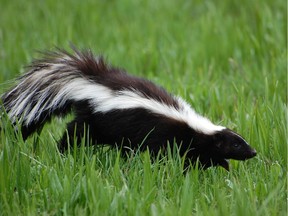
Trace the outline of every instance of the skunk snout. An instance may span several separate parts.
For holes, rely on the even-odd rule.
[[[255,149],[251,149],[250,153],[246,156],[249,156],[245,159],[249,159],[254,157],[258,154],[257,153]]]

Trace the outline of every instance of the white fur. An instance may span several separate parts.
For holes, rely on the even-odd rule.
[[[64,66],[65,68],[65,64],[52,64],[50,68],[35,72],[20,82],[20,83],[16,88],[20,89],[25,87],[23,94],[19,95],[12,103],[8,105],[11,110],[8,114],[11,119],[15,120],[15,116],[22,116],[23,123],[28,125],[35,120],[39,120],[41,114],[45,111],[51,112],[65,104],[67,100],[80,101],[84,99],[89,101],[90,106],[94,108],[94,112],[108,112],[114,109],[124,109],[143,108],[150,111],[152,113],[163,115],[179,121],[187,123],[190,127],[199,132],[206,134],[212,134],[216,132],[225,129],[224,127],[215,125],[206,118],[199,115],[185,101],[179,97],[175,98],[178,102],[180,107],[179,109],[165,104],[153,99],[144,97],[142,93],[137,90],[128,90],[114,91],[109,88],[99,84],[97,84],[82,77],[80,73],[71,68],[71,72],[66,72],[62,74],[61,79],[48,85],[42,92],[37,92],[37,86],[40,86],[44,83],[50,82],[50,78],[53,76],[52,72]],[[49,97],[48,93],[54,90],[53,89],[58,91],[55,97]],[[37,101],[34,107],[30,107],[31,100]],[[31,84],[27,87],[25,84],[28,79]],[[73,78],[69,76],[73,74]]]

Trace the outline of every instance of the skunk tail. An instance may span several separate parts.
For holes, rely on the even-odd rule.
[[[89,88],[94,86],[91,77],[96,78],[106,71],[107,67],[101,57],[95,59],[90,51],[81,52],[74,50],[74,56],[59,49],[55,52],[49,52],[45,54],[44,58],[33,62],[29,67],[29,71],[19,78],[18,84],[8,92],[4,93],[1,97],[3,105],[9,117],[14,125],[18,120],[22,127],[22,134],[24,139],[37,130],[42,128],[45,123],[50,120],[52,115],[65,115],[74,105],[81,104],[87,107],[89,106],[89,100],[92,96],[89,93]]]

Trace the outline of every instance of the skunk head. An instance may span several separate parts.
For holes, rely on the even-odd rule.
[[[245,160],[253,157],[256,156],[256,150],[251,147],[248,144],[241,136],[232,131],[228,129],[224,129],[214,135],[214,145],[215,149],[221,157],[225,158],[226,159]]]
[[[203,143],[205,147],[204,149],[205,153],[200,154],[200,161],[203,165],[205,169],[211,166],[217,166],[217,165],[221,166],[227,170],[229,170],[229,164],[228,159],[242,160],[246,160],[252,158],[256,156],[256,150],[251,147],[241,136],[231,130],[225,128],[225,129],[218,131],[207,139],[205,144]]]
[[[186,157],[185,166],[188,167],[191,161],[194,166],[198,160],[200,167],[206,169],[212,166],[220,166],[224,168],[229,171],[229,159],[240,160],[246,160],[255,157],[257,153],[241,136],[231,130],[224,127],[223,128],[217,127],[213,132],[205,128],[208,130],[197,131],[188,127],[185,128],[184,126],[178,130],[184,133],[178,133],[178,137],[176,140],[177,143],[181,143],[183,152],[186,151]],[[179,129],[175,127],[170,134],[175,131]],[[209,131],[209,133],[205,132]]]

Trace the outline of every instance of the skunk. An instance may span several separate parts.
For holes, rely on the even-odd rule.
[[[59,143],[60,150],[65,151],[76,135],[78,145],[81,137],[88,136],[94,145],[105,144],[113,147],[120,146],[122,151],[135,150],[143,151],[149,149],[152,155],[175,145],[179,148],[179,152],[190,164],[195,165],[198,160],[200,166],[205,169],[211,166],[221,166],[228,170],[229,168],[228,159],[245,160],[254,157],[256,153],[240,135],[225,127],[216,125],[204,117],[196,113],[182,98],[169,94],[162,88],[147,80],[127,74],[124,70],[113,67],[107,64],[102,57],[95,57],[90,50],[80,51],[73,47],[73,54],[61,49],[50,52],[46,52],[43,58],[33,61],[29,67],[29,71],[22,76],[16,86],[1,96],[2,106],[13,124],[20,123],[22,135],[24,140],[34,132],[40,130],[47,121],[51,119],[52,115],[61,116],[73,110],[75,114],[75,119],[67,125],[67,129]]]

